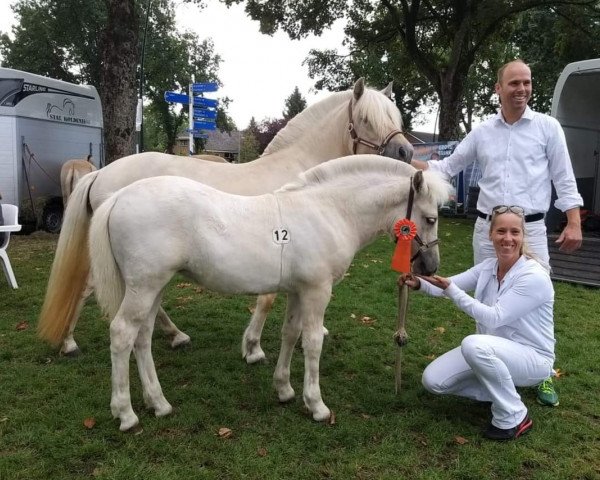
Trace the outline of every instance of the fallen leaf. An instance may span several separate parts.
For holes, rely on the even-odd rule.
[[[255,304],[247,307],[248,311],[252,314],[255,312],[256,308]]]
[[[554,373],[555,378],[559,379],[560,378],[565,375],[567,374],[563,372],[562,372],[560,368],[556,368],[555,371],[555,375]]]
[[[96,422],[96,421],[93,417],[89,417],[85,419],[83,423],[84,425],[87,429],[91,429],[95,426]]]
[[[468,441],[466,438],[465,438],[461,436],[456,436],[454,439],[456,444],[463,445],[469,442]]]
[[[1,418],[0,419],[0,423],[8,421],[8,417],[3,417]]]
[[[429,354],[431,355],[427,355],[426,358],[426,359],[430,360],[434,360],[436,357],[436,355],[434,354]]]
[[[195,287],[194,290],[194,292],[199,294],[204,292],[202,287]]]
[[[446,330],[445,328],[440,326],[440,327],[433,328],[435,329],[433,330],[440,334],[444,334]]]
[[[29,327],[29,325],[27,321],[20,321],[16,326],[16,330],[19,331],[27,330]]]
[[[229,438],[231,437],[233,432],[232,431],[231,429],[225,427],[221,427],[218,431],[218,436],[221,438]]]
[[[356,315],[353,313],[351,313],[350,316],[350,318],[355,319],[356,319]]]
[[[193,284],[189,283],[180,283],[175,286],[178,288],[186,288],[191,286]]]
[[[373,325],[376,321],[376,319],[374,319],[371,317],[367,316],[363,316],[360,321],[363,325],[367,325],[368,326]]]
[[[260,457],[264,457],[266,456],[268,452],[267,452],[266,448],[262,447],[260,447],[257,452],[258,456]]]
[[[371,417],[370,415],[365,413],[361,413],[361,417],[364,419],[370,419]]]

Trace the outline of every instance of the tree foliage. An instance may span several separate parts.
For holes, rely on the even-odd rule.
[[[493,59],[510,60],[519,50],[510,45],[505,49],[521,15],[534,9],[546,11],[554,7],[573,9],[582,15],[597,12],[598,0],[454,0],[376,0],[334,1],[307,0],[300,2],[289,0],[246,0],[246,10],[251,17],[259,21],[262,33],[272,34],[281,27],[292,38],[300,38],[310,33],[319,34],[340,17],[347,20],[345,44],[351,51],[349,60],[338,58],[334,52],[325,52],[313,56],[311,72],[322,74],[321,85],[344,80],[347,84],[359,71],[371,82],[386,76],[395,80],[397,102],[405,115],[426,100],[436,97],[439,101],[440,137],[444,139],[459,138],[461,122],[468,125],[470,116],[476,111],[476,107],[464,108],[468,92],[476,92],[481,98],[482,88],[476,73],[483,71],[490,76],[500,64],[492,65],[487,62],[485,55],[493,52]],[[225,0],[226,3],[238,3],[244,0]],[[492,83],[488,88],[487,96],[491,98]]]
[[[0,36],[0,52],[6,66],[72,82],[94,84],[98,89],[103,102],[107,162],[133,152],[133,143],[136,99],[139,95],[141,54],[145,39],[144,58],[144,95],[146,99],[146,112],[154,116],[150,137],[143,143],[164,150],[171,151],[178,132],[187,118],[187,111],[166,104],[163,98],[164,90],[183,90],[194,74],[197,81],[219,81],[217,73],[221,59],[214,51],[212,40],[201,41],[191,32],[178,33],[175,26],[173,0],[18,0],[13,7],[17,21],[13,29],[13,40],[5,33]],[[231,130],[235,126],[226,111],[229,99],[220,100],[217,123],[222,129]],[[147,30],[145,19],[148,12]]]
[[[307,105],[306,101],[300,92],[297,86],[294,89],[294,90],[290,96],[285,100],[285,108],[283,112],[283,116],[285,120],[290,120],[305,109]]]

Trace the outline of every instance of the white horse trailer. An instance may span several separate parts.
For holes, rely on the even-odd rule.
[[[62,220],[62,200],[60,182],[60,172],[62,164],[71,159],[84,159],[91,155],[93,163],[99,168],[103,162],[103,124],[101,104],[97,90],[92,86],[74,84],[8,68],[0,68],[0,191],[4,202],[19,205],[20,223],[33,228],[42,228],[54,232],[59,231]]]
[[[551,115],[557,119],[563,127],[577,182],[578,189],[584,200],[582,223],[584,239],[582,248],[574,254],[568,255],[560,252],[553,244],[564,222],[563,216],[553,207],[549,213],[548,220],[550,254],[553,278],[590,285],[600,286],[600,59],[592,59],[568,64],[558,78],[553,96]]]

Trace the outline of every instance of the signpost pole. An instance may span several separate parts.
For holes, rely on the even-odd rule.
[[[189,130],[190,128],[189,137],[189,154],[191,157],[194,153],[194,136],[192,132],[194,125],[194,120],[193,89],[193,85],[195,82],[195,75],[192,75],[192,81],[189,86],[189,98],[190,98],[188,110],[189,114]]]

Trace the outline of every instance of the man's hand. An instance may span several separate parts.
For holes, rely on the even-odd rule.
[[[567,225],[558,238],[555,243],[559,244],[560,246],[559,250],[567,253],[571,253],[575,251],[581,247],[582,243],[582,232],[580,227],[575,226]]]
[[[572,253],[581,247],[582,241],[582,232],[579,208],[575,208],[566,211],[568,223],[555,243],[559,244],[560,246],[559,250],[568,253]]]

